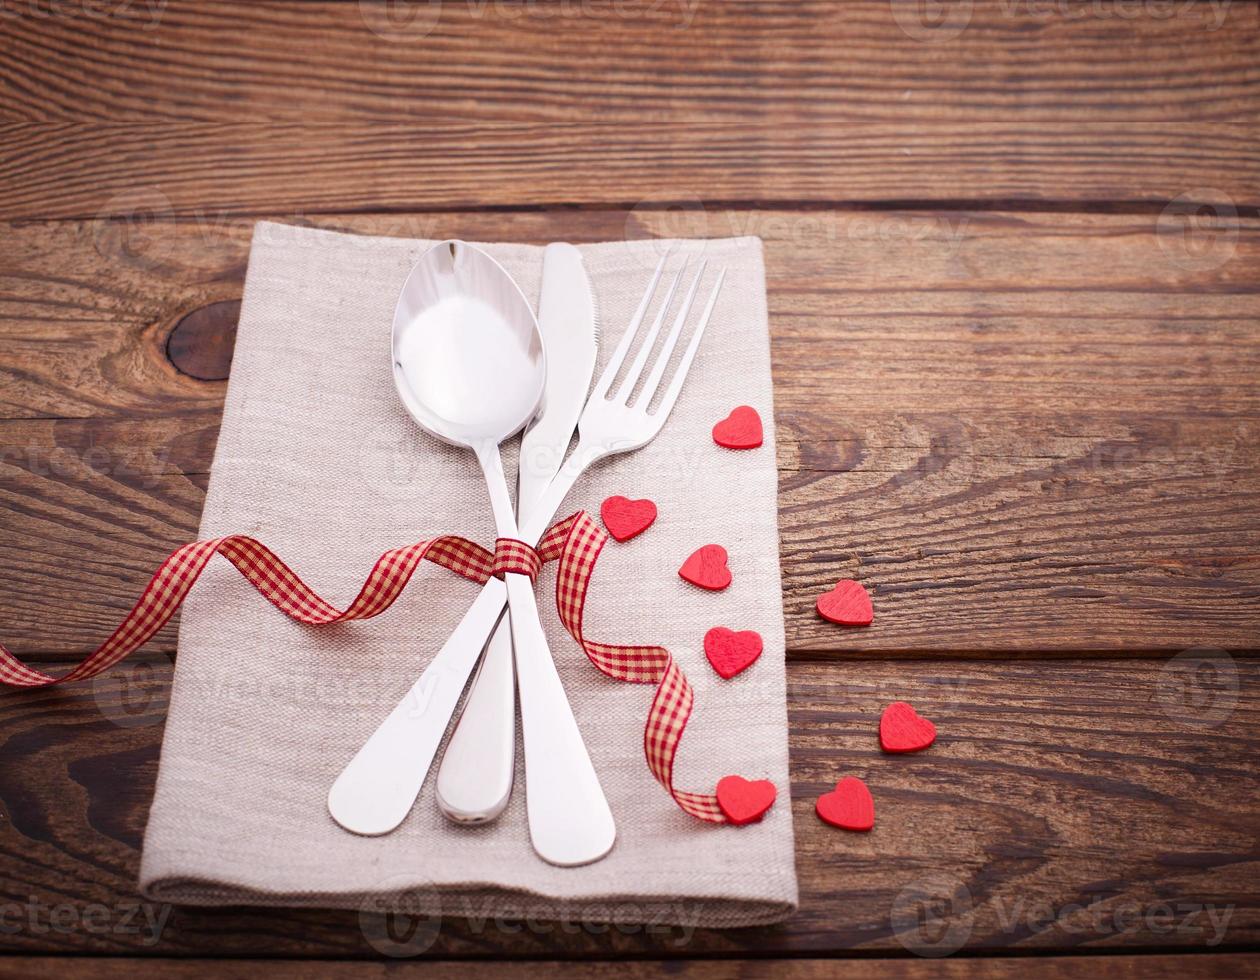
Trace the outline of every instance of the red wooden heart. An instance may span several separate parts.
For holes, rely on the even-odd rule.
[[[737,407],[724,419],[716,424],[713,429],[713,439],[718,445],[732,449],[749,449],[761,446],[763,442],[763,427],[759,414],[754,408],[745,405]]]
[[[625,542],[637,536],[653,524],[657,517],[657,506],[649,499],[632,500],[620,495],[607,498],[602,504],[600,510],[602,519],[610,534],[619,542]]]
[[[929,720],[920,716],[909,703],[898,701],[891,704],[886,708],[881,717],[879,732],[881,745],[884,751],[892,753],[905,753],[914,752],[928,747],[934,742],[937,733],[934,724]]]
[[[837,783],[835,790],[818,798],[816,802],[816,813],[824,822],[843,829],[855,831],[870,831],[874,824],[874,803],[869,791],[863,782],[855,777],[846,777]]]
[[[762,654],[763,642],[759,633],[749,630],[736,632],[724,627],[715,627],[707,632],[704,638],[704,647],[707,658],[717,673],[722,677],[728,679],[738,674],[748,667]]]
[[[841,580],[831,591],[819,597],[816,604],[817,612],[829,621],[848,626],[868,626],[873,620],[873,609],[870,597],[865,588],[859,583],[853,580]]]
[[[723,813],[732,824],[743,825],[760,820],[775,801],[777,793],[775,785],[769,780],[748,781],[737,775],[723,777],[717,784],[716,793],[719,806]]]
[[[680,576],[685,580],[707,590],[718,591],[725,589],[732,580],[731,572],[727,566],[728,553],[721,545],[709,544],[700,548],[687,558],[679,571]]]

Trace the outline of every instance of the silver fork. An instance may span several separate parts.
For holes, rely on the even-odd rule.
[[[650,442],[660,431],[678,398],[725,279],[725,270],[720,271],[700,319],[655,412],[649,412],[694,303],[707,263],[702,261],[639,396],[630,401],[659,335],[678,287],[688,269],[686,265],[675,275],[623,382],[611,398],[608,394],[645,320],[668,259],[666,255],[658,265],[640,306],[592,391],[578,422],[578,445],[545,492],[533,519],[527,521],[521,532],[532,542],[540,538],[577,480],[594,463],[609,456],[638,449]]]
[[[344,828],[360,834],[384,834],[398,827],[413,806],[468,677],[506,605],[506,591],[501,580],[491,579],[426,670],[340,774],[327,797],[330,814]],[[641,303],[587,401],[578,423],[579,443],[520,530],[522,539],[536,544],[577,479],[599,459],[643,447],[659,433],[676,402],[724,283],[725,269],[719,273],[702,314],[654,413],[650,411],[693,306],[707,264],[702,262],[637,399],[633,395],[659,336],[687,266],[676,273],[625,377],[612,398],[608,395],[643,326],[669,259],[668,253],[659,263]],[[538,698],[530,676],[518,674],[522,715],[528,820],[535,850],[553,863],[580,864],[600,859],[610,850],[616,833],[611,818],[601,816],[602,792],[595,786],[596,801],[584,790],[576,797],[574,783],[547,746],[555,741],[554,716]],[[563,841],[564,861],[557,861],[546,841]]]

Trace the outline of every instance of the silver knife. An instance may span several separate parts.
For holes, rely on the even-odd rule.
[[[568,243],[553,243],[544,250],[539,322],[547,355],[547,373],[543,411],[522,439],[517,504],[518,520],[525,520],[559,470],[589,392],[597,355],[597,330],[594,300],[579,250]],[[515,754],[515,687],[510,630],[505,615],[490,639],[462,713],[449,742],[438,773],[436,795],[439,807],[450,820],[462,823],[484,823],[496,819],[507,805],[513,785]]]

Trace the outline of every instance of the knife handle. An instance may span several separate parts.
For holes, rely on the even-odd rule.
[[[525,764],[526,804],[531,842],[536,853],[551,864],[568,867],[591,863],[604,857],[614,845],[616,833],[615,823],[556,668],[540,622],[532,582],[522,574],[505,575],[509,598],[509,611],[519,684]]]

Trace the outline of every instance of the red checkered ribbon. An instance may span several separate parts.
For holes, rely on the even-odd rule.
[[[544,561],[559,558],[556,588],[556,606],[561,621],[592,662],[604,674],[625,682],[658,684],[644,731],[644,751],[650,770],[684,811],[702,820],[714,823],[727,823],[714,794],[679,791],[673,785],[673,762],[693,706],[694,694],[689,682],[667,649],[657,646],[622,646],[588,640],[583,635],[582,622],[589,581],[599,555],[609,536],[586,513],[580,512],[550,529],[537,548]]]
[[[513,572],[526,575],[534,582],[544,562],[538,551],[522,541],[516,539],[500,538],[496,540],[493,568],[491,574],[501,578],[504,572]]]
[[[174,551],[162,564],[126,618],[102,645],[64,676],[54,677],[25,664],[0,644],[0,684],[28,689],[90,678],[112,667],[148,641],[169,621],[213,555],[222,554],[277,609],[296,620],[314,626],[376,617],[392,606],[422,560],[428,560],[479,584],[510,571],[535,579],[543,563],[558,559],[556,606],[563,624],[597,668],[610,677],[631,683],[658,683],[644,733],[644,750],[650,770],[684,811],[707,822],[726,823],[714,795],[680,791],[673,787],[673,762],[693,705],[693,690],[666,648],[651,646],[620,646],[584,639],[582,621],[589,581],[607,536],[586,513],[580,512],[551,527],[535,549],[520,540],[499,539],[493,552],[457,536],[444,536],[386,552],[377,561],[353,602],[342,612],[314,592],[272,551],[254,538],[236,535],[191,543]]]

